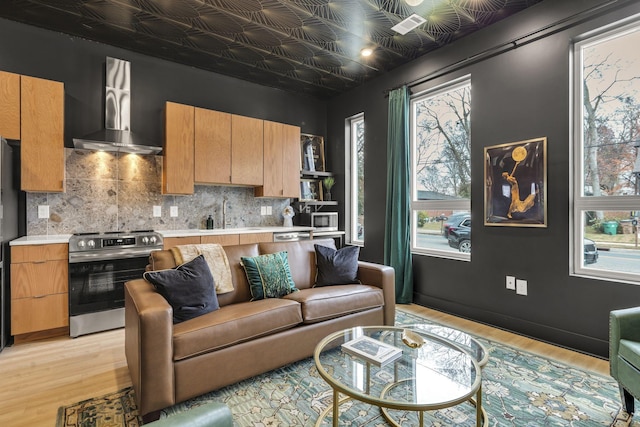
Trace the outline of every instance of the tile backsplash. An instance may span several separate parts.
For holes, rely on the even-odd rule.
[[[46,235],[109,231],[126,231],[147,229],[166,230],[203,229],[208,215],[213,215],[217,229],[222,227],[222,202],[227,198],[227,219],[231,227],[276,226],[283,224],[282,210],[291,203],[291,199],[255,198],[253,188],[243,187],[196,185],[194,195],[180,196],[161,195],[162,156],[99,152],[66,148],[65,152],[66,162],[66,193],[27,193],[26,201],[27,221],[27,235]],[[38,218],[38,205],[49,205],[49,218]],[[261,215],[261,206],[271,206],[272,215]],[[161,217],[153,217],[153,206],[161,206]],[[170,209],[174,205],[178,210],[178,217],[170,217]]]

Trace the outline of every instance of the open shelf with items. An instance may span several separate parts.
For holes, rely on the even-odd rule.
[[[301,170],[300,174],[301,178],[323,178],[331,176],[333,176],[332,172],[319,171]]]
[[[312,211],[316,212],[326,206],[337,206],[339,202],[335,201],[314,201],[296,200],[294,203],[296,210],[301,213],[305,212],[308,213]]]

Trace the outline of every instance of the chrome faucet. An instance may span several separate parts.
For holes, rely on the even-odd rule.
[[[223,200],[222,207],[222,228],[225,229],[226,229],[227,223],[227,217],[226,219],[227,213],[227,204],[228,200],[226,198]]]

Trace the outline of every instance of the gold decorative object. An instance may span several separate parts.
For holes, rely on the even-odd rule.
[[[407,329],[404,329],[402,333],[402,340],[408,347],[413,348],[417,348],[421,347],[424,343],[424,339],[417,333]]]

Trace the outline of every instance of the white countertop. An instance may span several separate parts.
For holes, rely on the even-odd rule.
[[[23,245],[34,245],[49,244],[68,243],[71,234],[63,234],[61,235],[38,235],[26,236],[15,239],[10,242],[10,246]]]
[[[198,229],[176,230],[156,230],[164,237],[183,237],[192,236],[215,235],[242,234],[257,233],[277,233],[300,232],[310,231],[314,229],[311,227],[296,226],[292,227],[274,226],[266,226],[262,227],[249,227],[220,229]]]
[[[164,237],[185,237],[192,236],[215,235],[242,234],[259,233],[277,233],[300,232],[311,231],[313,227],[308,227],[296,226],[292,227],[272,226],[267,226],[263,227],[250,227],[219,229],[197,229],[175,230],[156,230]],[[55,244],[57,243],[67,243],[72,234],[64,234],[60,235],[34,235],[21,237],[10,241],[10,246],[25,245]]]

